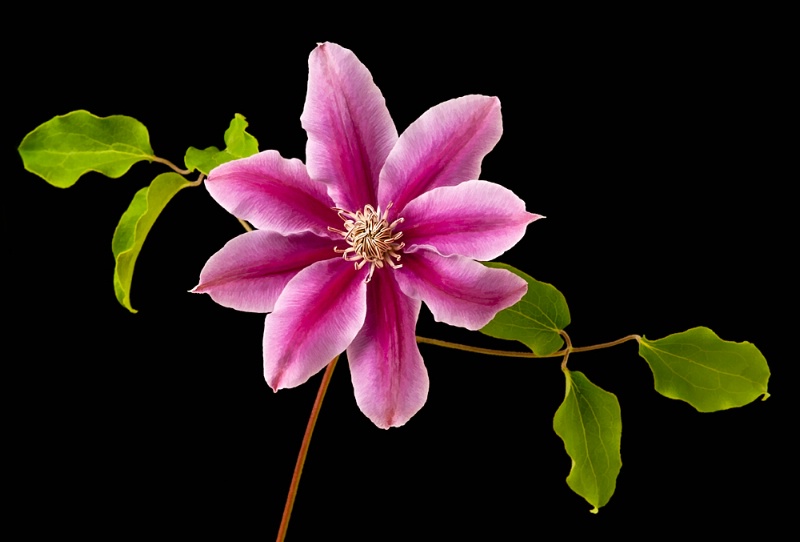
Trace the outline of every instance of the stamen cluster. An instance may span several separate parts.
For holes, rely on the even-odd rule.
[[[354,212],[339,208],[333,208],[344,222],[345,232],[328,226],[328,230],[342,235],[350,247],[344,249],[334,248],[335,252],[342,254],[345,260],[355,262],[355,269],[359,270],[369,263],[371,268],[365,282],[369,282],[376,267],[380,269],[386,264],[395,269],[403,267],[394,262],[392,258],[399,261],[402,256],[398,253],[406,244],[396,242],[403,236],[402,232],[393,233],[393,229],[405,219],[399,217],[390,224],[387,219],[388,212],[393,204],[389,203],[381,216],[380,206],[377,210],[370,205],[366,205],[363,210]]]

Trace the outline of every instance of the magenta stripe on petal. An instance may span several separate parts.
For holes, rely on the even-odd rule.
[[[527,283],[521,278],[506,270],[489,268],[477,262],[461,256],[445,257],[428,250],[420,250],[412,254],[406,254],[403,260],[404,266],[396,271],[395,278],[405,295],[424,301],[437,321],[473,330],[483,328],[499,311],[517,303],[527,291]]]
[[[200,283],[191,291],[195,293],[207,293],[219,304],[239,310],[253,312],[271,312],[278,297],[289,280],[305,267],[320,260],[341,257],[333,251],[334,241],[308,232],[286,236],[270,231],[256,230],[241,235],[231,240],[208,260],[200,275]]]
[[[366,268],[359,271],[354,270],[353,264],[339,258],[318,262],[298,273],[287,285],[275,304],[274,312],[267,316],[263,344],[265,378],[273,390],[298,386],[327,365],[331,359],[345,350],[350,344],[364,323],[366,311]]]
[[[393,277],[394,270],[385,267],[374,274],[367,293],[367,315],[364,326],[347,351],[356,400],[362,412],[380,428],[396,427],[405,424],[424,404],[427,398],[429,383],[427,372],[415,339],[415,328],[421,305],[419,301],[407,297],[399,289]]]
[[[393,201],[397,212],[401,212],[408,203],[419,195],[436,187],[455,185],[465,181],[479,178],[482,159],[496,144],[502,133],[500,103],[497,98],[477,95],[470,95],[444,102],[428,110],[404,131],[387,159],[380,177],[379,200],[383,205]]]
[[[397,140],[397,133],[383,97],[368,70],[351,51],[332,43],[323,43],[310,54],[308,90],[301,122],[308,135],[306,162],[311,178],[330,184],[330,192],[337,205],[351,210],[362,209],[366,204],[376,205],[378,176],[389,152]]]
[[[334,204],[327,194],[325,185],[311,180],[303,163],[296,159],[285,159],[276,151],[265,151],[250,157],[228,162],[212,170],[205,184],[213,198],[224,208],[237,217],[251,222],[256,228],[273,230],[285,234],[309,231],[328,236],[327,225],[335,224],[338,219],[331,209]]]
[[[511,191],[499,185],[483,181],[468,181],[456,186],[438,188],[424,194],[409,203],[402,213],[405,220],[402,225],[403,239],[407,246],[405,253],[414,253],[419,245],[432,247],[442,255],[456,254],[479,260],[492,260],[515,245],[524,236],[528,223],[543,217],[525,211],[525,203]]]

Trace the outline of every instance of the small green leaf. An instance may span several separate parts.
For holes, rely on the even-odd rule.
[[[118,301],[131,312],[136,313],[130,302],[130,290],[135,263],[146,237],[157,218],[168,202],[182,189],[193,184],[176,173],[169,172],[157,176],[148,187],[143,188],[137,192],[128,208],[123,214],[114,233],[112,241],[112,249],[115,259],[114,287]]]
[[[570,322],[570,314],[565,298],[556,288],[549,284],[537,281],[523,272],[508,265],[497,262],[484,262],[488,267],[506,269],[523,278],[528,284],[528,290],[524,297],[516,304],[499,312],[492,321],[479,331],[485,334],[501,339],[516,340],[526,345],[537,355],[547,355],[558,351],[564,343],[560,333]]]
[[[18,150],[23,160],[25,169],[40,176],[52,185],[63,188],[71,186],[85,173],[94,171],[116,179],[126,173],[134,163],[144,160],[152,161],[154,157],[146,127],[137,120],[127,116],[117,115],[101,118],[82,109],[52,119],[37,127],[24,138]]]
[[[191,171],[196,169],[206,175],[214,168],[228,160],[225,160],[227,153],[221,151],[217,148],[212,146],[202,151],[191,146],[186,152],[184,160],[187,168]]]
[[[712,330],[705,327],[697,327],[681,333],[677,333],[661,339],[651,341],[643,338],[639,342],[639,353],[649,364],[654,376],[656,390],[666,397],[687,401],[700,412],[711,412],[745,405],[766,393],[770,372],[765,358],[755,346],[748,342],[739,343],[721,340]]]
[[[244,116],[237,113],[223,136],[227,147],[226,151],[236,158],[242,158],[250,156],[259,152],[258,143],[255,137],[245,131],[248,125]]]
[[[566,381],[566,393],[564,401],[557,411],[554,418],[554,429],[558,436],[564,441],[566,450],[573,462],[567,481],[570,488],[594,506],[593,513],[609,501],[615,490],[617,477],[621,468],[620,444],[621,440],[621,416],[619,404],[615,395],[604,390],[591,383],[581,372],[571,372],[565,369]]]
[[[245,131],[248,125],[243,115],[236,113],[224,135],[224,140],[227,146],[225,150],[221,151],[216,147],[212,147],[202,150],[192,147],[188,149],[185,158],[186,167],[190,170],[196,169],[207,175],[213,169],[222,164],[235,159],[247,157],[258,153],[258,143],[255,137]]]

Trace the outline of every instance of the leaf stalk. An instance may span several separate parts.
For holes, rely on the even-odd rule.
[[[170,161],[156,156],[150,156],[151,160],[155,162],[161,163],[168,166],[176,172],[182,175],[188,175],[193,171],[186,169],[182,169],[177,166]]]

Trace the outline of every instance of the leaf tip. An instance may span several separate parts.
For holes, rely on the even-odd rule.
[[[763,395],[761,400],[764,401],[766,401],[770,396],[771,395],[767,392],[766,391]]]
[[[599,508],[595,506],[594,508],[590,510],[590,513],[593,514],[597,514],[599,512]]]

